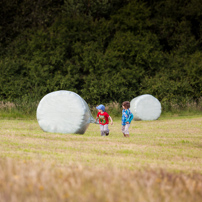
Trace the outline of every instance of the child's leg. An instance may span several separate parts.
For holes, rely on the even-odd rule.
[[[124,137],[126,137],[125,132],[125,126],[122,125],[122,130]]]
[[[101,125],[100,126],[101,136],[105,136],[104,129],[104,125],[99,124]]]
[[[108,124],[105,124],[104,127],[104,132],[108,137],[109,133]]]
[[[125,133],[126,137],[129,137],[129,130],[130,124],[126,124],[125,127]]]

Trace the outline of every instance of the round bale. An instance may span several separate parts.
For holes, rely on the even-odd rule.
[[[153,96],[149,94],[146,94],[139,96],[131,100],[130,105],[130,109],[134,116],[133,120],[155,120],[159,118],[161,113],[161,104],[158,99]]]
[[[84,134],[89,124],[90,123],[94,123],[95,121],[91,114],[89,107],[85,100],[75,93],[70,91],[61,90],[59,91],[51,92],[43,97],[39,103],[37,110],[37,118],[39,125],[43,131],[48,132],[57,133],[74,134],[72,133],[79,134]]]

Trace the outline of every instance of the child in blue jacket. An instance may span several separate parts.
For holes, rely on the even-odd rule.
[[[123,107],[122,114],[122,130],[124,137],[129,137],[129,128],[130,124],[133,119],[133,115],[130,111],[129,109],[130,107],[130,102],[128,101],[124,101],[122,104],[122,109]]]

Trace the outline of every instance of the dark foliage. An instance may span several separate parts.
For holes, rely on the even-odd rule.
[[[159,1],[117,0],[37,0],[30,1],[25,0],[2,0],[0,4],[1,11],[0,20],[0,100],[12,100],[29,97],[35,100],[40,100],[45,94],[57,90],[68,90],[76,92],[84,98],[89,104],[104,103],[115,101],[121,102],[125,100],[130,100],[139,95],[149,93],[155,96],[163,103],[175,102],[181,105],[188,101],[197,101],[201,98],[202,90],[202,4],[201,0],[187,0],[183,1],[163,0]]]

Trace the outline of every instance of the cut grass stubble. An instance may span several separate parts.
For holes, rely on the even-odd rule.
[[[202,170],[202,155],[201,151],[202,145],[202,117],[194,117],[187,119],[162,119],[154,121],[133,121],[130,127],[130,138],[124,138],[121,132],[121,124],[120,120],[115,120],[114,125],[110,126],[110,135],[107,137],[100,137],[99,125],[91,124],[84,135],[68,134],[60,134],[46,133],[41,130],[36,120],[0,120],[0,141],[1,173],[0,179],[7,179],[8,186],[1,185],[1,197],[8,197],[7,192],[12,190],[14,193],[13,197],[8,201],[23,201],[23,197],[17,187],[30,186],[23,193],[26,199],[28,192],[33,193],[33,201],[37,201],[38,197],[42,197],[44,201],[55,201],[57,197],[62,201],[69,199],[72,201],[135,201],[166,201],[180,201],[187,199],[198,201],[202,198],[201,186]],[[33,180],[31,175],[37,175],[37,180]],[[62,175],[56,179],[58,172]],[[174,189],[176,190],[171,194],[168,192]],[[55,190],[54,198],[52,193],[51,190]],[[49,183],[47,178],[55,185]],[[24,178],[23,182],[17,183]],[[63,188],[61,184],[65,184]]]
[[[99,125],[91,124],[84,135],[68,134],[60,134],[46,133],[41,130],[36,121],[10,120],[0,120],[0,139],[1,157],[10,157],[22,159],[44,159],[62,164],[73,162],[78,162],[85,166],[102,167],[112,167],[124,169],[124,168],[133,170],[142,167],[163,168],[172,171],[178,171],[191,172],[193,171],[202,172],[202,153],[200,152],[202,147],[202,118],[194,118],[190,119],[179,119],[138,122],[133,121],[130,127],[130,138],[124,138],[121,132],[121,124],[119,120],[115,121],[114,125],[110,126],[110,135],[107,137],[100,137]]]

